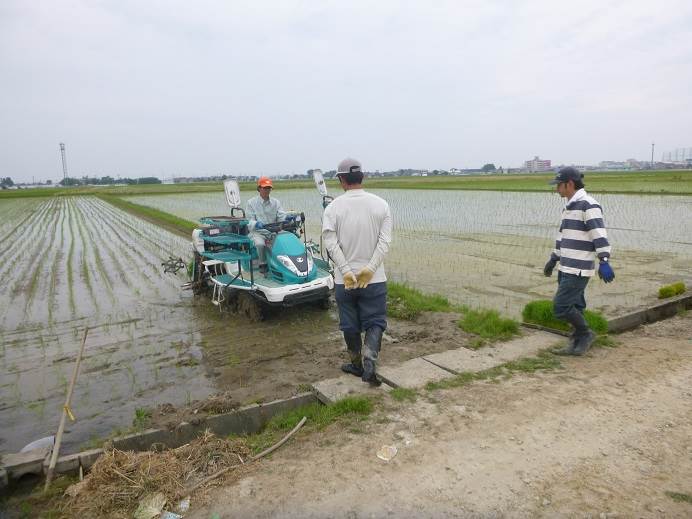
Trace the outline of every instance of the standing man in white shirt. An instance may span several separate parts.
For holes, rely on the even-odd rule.
[[[361,163],[354,159],[346,158],[338,165],[337,176],[345,193],[336,198],[324,211],[322,232],[323,241],[335,266],[335,293],[339,311],[340,329],[343,333],[351,361],[340,368],[345,372],[352,374],[373,385],[379,385],[376,369],[383,333],[387,327],[386,314],[386,278],[383,261],[388,251],[392,236],[392,221],[390,209],[386,201],[376,195],[365,192],[362,186],[363,176]],[[364,346],[361,334],[365,333]]]

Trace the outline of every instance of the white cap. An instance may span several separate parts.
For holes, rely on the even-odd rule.
[[[341,174],[345,174],[353,172],[362,172],[362,167],[361,163],[357,160],[352,158],[346,158],[339,163],[337,170],[337,175]]]

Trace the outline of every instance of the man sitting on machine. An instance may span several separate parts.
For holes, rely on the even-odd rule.
[[[257,183],[257,190],[259,194],[247,202],[246,215],[249,221],[249,236],[253,239],[258,253],[259,267],[259,271],[263,273],[267,272],[266,250],[266,245],[271,236],[271,232],[265,228],[266,225],[283,222],[288,223],[292,222],[296,217],[284,211],[279,200],[275,198],[269,198],[273,187],[272,180],[265,176],[261,176]]]

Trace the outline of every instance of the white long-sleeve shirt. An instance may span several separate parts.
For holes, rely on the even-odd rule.
[[[322,235],[325,246],[335,264],[335,282],[343,285],[343,274],[350,272],[356,273],[366,266],[375,273],[370,283],[385,282],[386,277],[383,261],[389,249],[392,237],[392,218],[388,203],[381,198],[362,189],[351,189],[338,197],[325,209],[323,217]]]
[[[597,201],[582,188],[576,191],[574,195],[568,201],[562,213],[562,219],[552,256],[560,262],[559,270],[566,273],[588,277],[594,276],[596,271],[595,262],[596,258],[603,260],[609,258],[611,251],[601,207]]]

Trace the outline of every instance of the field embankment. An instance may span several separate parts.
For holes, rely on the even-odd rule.
[[[502,174],[463,176],[436,175],[424,177],[403,176],[399,177],[368,177],[365,184],[370,188],[385,189],[422,189],[541,192],[553,190],[547,183],[555,175],[550,174]],[[633,194],[655,194],[692,195],[692,170],[665,170],[659,171],[616,172],[586,172],[585,178],[588,191],[595,193]],[[120,196],[215,192],[219,192],[222,182],[195,182],[182,184],[151,184],[120,186],[82,186],[66,188],[60,187],[0,191],[0,198],[12,198],[79,195],[105,195]],[[313,180],[276,180],[276,187],[282,190],[313,188]],[[255,185],[254,181],[240,182],[241,191],[254,191]],[[327,184],[330,192],[336,193],[340,192],[337,180],[328,180]]]

